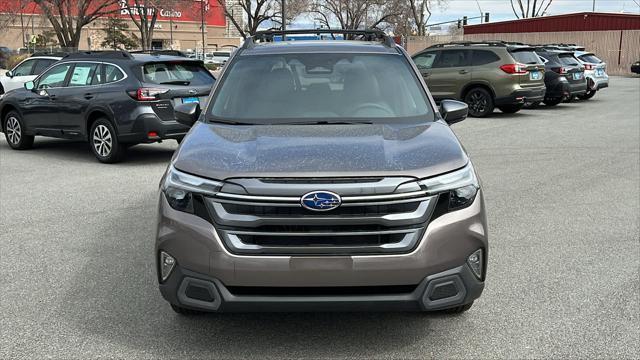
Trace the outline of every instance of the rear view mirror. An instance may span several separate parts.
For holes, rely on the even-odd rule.
[[[442,100],[440,107],[440,112],[443,118],[449,125],[462,121],[467,117],[468,113],[468,106],[466,103],[454,100]]]
[[[199,103],[185,103],[179,105],[175,107],[174,112],[175,110],[175,116],[178,123],[191,127],[197,120],[200,115],[201,111]]]
[[[29,81],[24,83],[24,87],[27,91],[28,90],[32,91],[35,87],[35,86],[33,81]]]

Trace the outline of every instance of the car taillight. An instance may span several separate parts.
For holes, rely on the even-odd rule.
[[[500,66],[500,69],[509,74],[527,74],[526,65],[518,63],[515,64],[507,64]]]
[[[163,88],[139,88],[139,89],[126,92],[130,95],[130,96],[136,100],[141,101],[148,101],[157,100],[159,95],[163,94],[169,91],[169,89]]]
[[[567,68],[563,67],[555,67],[551,69],[551,70],[559,74],[566,74],[568,73]]]

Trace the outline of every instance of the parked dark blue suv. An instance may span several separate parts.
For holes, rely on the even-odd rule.
[[[26,83],[23,89],[17,89],[2,96],[0,108],[1,129],[12,149],[26,149],[31,147],[36,135],[73,139],[82,139],[90,142],[92,151],[99,161],[107,163],[117,162],[123,158],[126,148],[135,144],[156,142],[165,139],[181,140],[190,128],[175,121],[173,106],[184,103],[205,102],[215,79],[200,61],[184,57],[155,54],[135,54],[118,51],[103,52],[84,52],[71,54],[54,64],[33,81]]]

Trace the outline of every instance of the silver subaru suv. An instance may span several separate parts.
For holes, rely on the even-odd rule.
[[[470,160],[449,125],[466,118],[467,104],[445,99],[438,110],[411,58],[384,33],[375,31],[311,30],[320,39],[305,41],[273,41],[280,37],[310,33],[301,30],[284,33],[275,31],[258,33],[233,54],[215,85],[205,110],[197,102],[176,106],[177,121],[191,127],[160,182],[156,253],[160,293],[178,313],[241,311],[315,311],[338,310],[467,311],[484,290],[488,244],[485,208],[480,183]]]

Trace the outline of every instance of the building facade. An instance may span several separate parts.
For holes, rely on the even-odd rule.
[[[204,45],[207,51],[240,45],[240,38],[232,23],[226,20],[223,9],[216,0],[181,0],[173,2],[172,8],[161,8],[154,29],[152,41],[153,48],[199,51],[203,47],[202,34],[202,24],[204,21]],[[36,4],[28,0],[1,0],[0,5],[0,31],[3,35],[0,39],[0,45],[15,49],[29,46],[32,37],[47,33],[51,34],[54,30],[47,18]],[[101,45],[110,30],[108,17],[116,17],[120,19],[127,25],[126,33],[138,35],[139,31],[131,17],[130,12],[136,17],[140,16],[134,6],[133,0],[120,0],[110,14],[96,20],[83,28],[79,48],[85,50],[101,50],[105,48]],[[242,12],[238,11],[238,19],[242,24]],[[57,39],[53,36],[53,44]],[[234,5],[229,7],[234,10]]]

